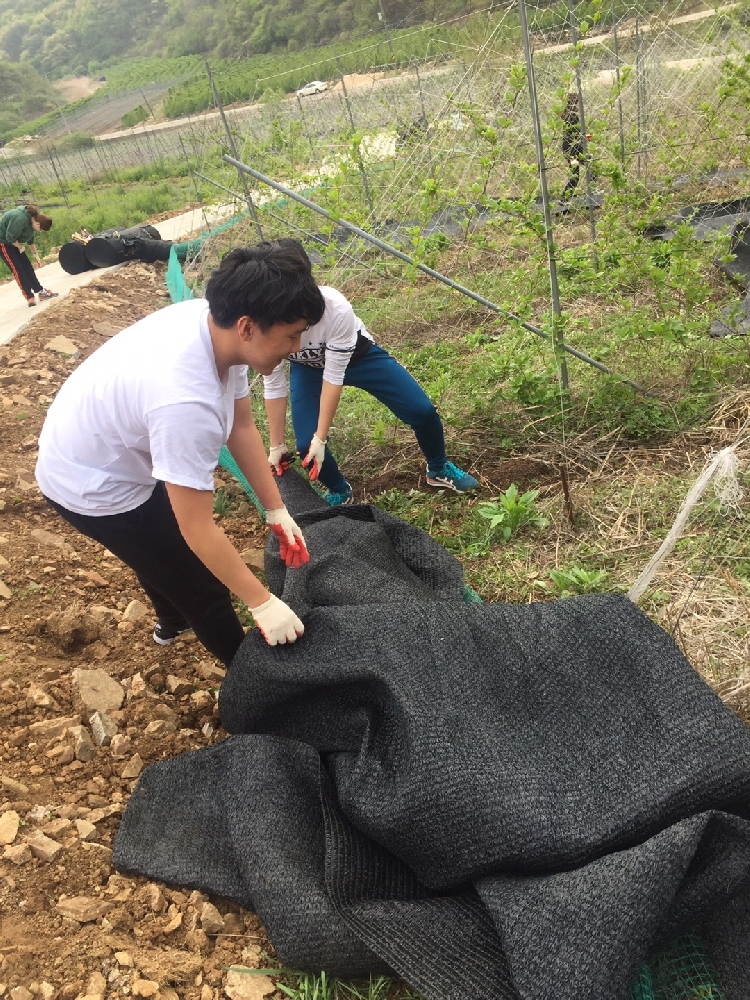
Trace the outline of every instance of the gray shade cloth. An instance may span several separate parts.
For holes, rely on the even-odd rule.
[[[275,590],[304,616],[305,636],[292,646],[269,648],[256,630],[247,636],[221,686],[222,723],[234,736],[219,745],[151,765],[144,771],[118,831],[113,859],[116,868],[222,894],[256,910],[286,966],[347,976],[394,971],[430,999],[624,1000],[644,958],[687,930],[703,929],[729,1000],[747,1000],[746,975],[750,962],[750,733],[690,667],[671,639],[623,596],[591,596],[520,606],[462,603],[460,566],[427,536],[371,507],[324,509],[292,473],[281,479],[285,501],[304,528],[312,563],[302,571],[285,570],[270,543],[266,570]]]

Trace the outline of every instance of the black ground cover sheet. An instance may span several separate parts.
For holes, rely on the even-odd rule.
[[[707,942],[727,1000],[750,998],[750,733],[690,667],[669,636],[622,596],[589,596],[529,605],[466,604],[463,600],[460,564],[423,533],[372,507],[329,508],[291,471],[281,479],[285,501],[305,531],[312,558],[303,570],[284,570],[271,539],[266,558],[269,583],[305,618],[305,636],[293,646],[270,648],[255,630],[246,637],[220,690],[221,720],[232,736],[220,744],[148,766],[141,777],[116,834],[115,868],[229,897],[258,913],[286,967],[352,977],[392,971],[432,1000],[625,1000],[643,959],[687,931],[699,931]]]

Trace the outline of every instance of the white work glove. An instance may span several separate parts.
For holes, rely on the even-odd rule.
[[[258,607],[249,609],[255,620],[257,626],[263,635],[268,645],[292,643],[304,633],[304,625],[291,608],[281,600],[272,595],[269,600]]]
[[[299,568],[301,564],[309,562],[309,555],[304,538],[300,529],[285,507],[266,511],[266,519],[268,526],[278,538],[281,558],[287,567]]]
[[[303,467],[307,468],[311,466],[309,470],[309,478],[312,480],[317,480],[325,455],[325,449],[326,443],[318,438],[317,435],[313,435],[308,452],[302,462]]]
[[[294,457],[285,444],[270,447],[268,461],[275,475],[280,477],[290,466],[294,462]]]

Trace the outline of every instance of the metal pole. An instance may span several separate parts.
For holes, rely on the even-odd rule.
[[[427,127],[427,117],[419,70],[419,63],[415,60],[414,64],[417,79],[419,96],[422,114],[423,119],[425,123],[425,127]],[[428,140],[427,147],[429,166],[431,176],[434,178],[435,174],[431,148],[431,144]]]
[[[379,4],[379,18],[384,26],[387,36],[388,45],[392,62],[395,58],[392,45],[390,30],[383,8],[382,0],[378,0]]]
[[[360,147],[358,144],[356,152],[359,169],[362,177],[365,192],[371,214],[374,214],[374,208],[370,190],[364,165],[361,155]],[[344,97],[353,134],[356,134],[356,129],[351,106],[348,95],[339,57],[340,56],[336,55],[336,63],[339,73]]]
[[[306,137],[307,137],[311,152],[312,160],[316,165],[319,179],[322,184],[322,177],[320,165],[316,152],[312,137],[299,94],[295,94],[302,122]]]
[[[342,218],[337,218],[322,207],[256,170],[225,154],[221,158],[240,171],[244,172],[278,191],[286,197],[296,201],[332,222],[412,266],[447,286],[495,312],[516,322],[523,328],[546,340],[553,340],[550,335],[462,285],[402,252],[393,246]],[[561,341],[558,343],[559,349],[583,361],[604,374],[612,375],[646,396],[657,398],[656,394],[635,382],[617,374],[600,362]]]
[[[64,188],[59,174],[53,158],[51,147],[47,150],[54,174],[57,179],[61,195],[65,202],[67,208],[70,209],[70,204],[68,200],[67,194]]]
[[[184,144],[182,135],[178,135],[179,142],[182,149],[183,154],[188,169],[191,173],[196,197],[201,207],[204,223],[207,229],[210,229],[207,215],[204,204],[202,199],[194,176],[197,172],[192,170],[188,154]]]
[[[206,69],[215,101],[219,111],[230,148],[235,158],[238,158],[238,153],[233,136],[228,124],[221,99],[217,89],[209,63],[205,60]],[[256,208],[250,193],[244,173],[240,172],[240,176],[246,201],[254,223],[258,240],[263,241],[263,232],[257,214]]]
[[[588,207],[589,224],[592,241],[594,245],[592,255],[594,267],[598,272],[598,257],[596,249],[596,226],[591,181],[590,160],[589,156],[584,104],[581,79],[579,54],[576,53],[575,62],[576,80],[579,120],[585,160],[585,176]],[[575,51],[577,43],[577,25],[574,4],[574,0],[569,0],[570,23],[571,33],[571,41]]]
[[[301,233],[314,242],[321,244],[326,248],[331,243],[322,237],[312,233],[273,212],[272,210],[266,209],[266,214],[287,226]],[[228,193],[241,201],[242,199],[241,195],[197,171],[192,171],[196,176],[201,178],[218,188]],[[377,274],[377,269],[343,250],[339,249],[340,255]]]
[[[519,11],[521,23],[534,128],[534,134],[538,163],[548,257],[553,317],[553,337],[556,348],[565,350],[561,309],[556,267],[554,237],[546,175],[546,164],[540,124],[531,47],[526,10],[525,0],[519,0]],[[568,376],[565,358],[560,356],[561,381],[563,390],[568,390]]]
[[[625,165],[625,146],[621,92],[620,67],[619,46],[618,42],[617,25],[615,7],[615,0],[612,0],[613,31],[616,66],[617,100],[619,123],[620,149],[621,164]]]
[[[640,72],[641,49],[640,32],[640,21],[638,15],[636,15],[635,38],[636,36],[636,74],[637,130],[637,175],[640,180],[641,174],[641,97]]]

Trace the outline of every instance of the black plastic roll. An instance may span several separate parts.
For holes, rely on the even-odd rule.
[[[87,260],[85,244],[76,241],[71,241],[61,246],[58,257],[59,262],[64,271],[72,275],[78,274],[93,269],[94,265]]]

